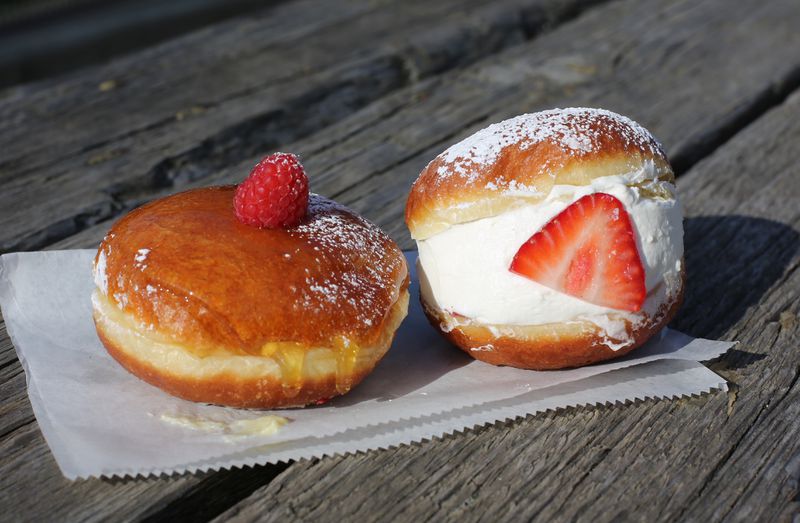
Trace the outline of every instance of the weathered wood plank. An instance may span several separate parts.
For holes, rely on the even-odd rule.
[[[361,518],[411,520],[446,515],[466,520],[521,520],[525,519],[610,521],[615,519],[716,521],[726,517],[759,521],[777,520],[797,510],[800,451],[800,322],[800,233],[800,183],[800,168],[794,160],[795,145],[800,138],[800,93],[755,122],[678,181],[687,212],[687,268],[689,276],[687,302],[675,326],[697,335],[737,337],[742,343],[713,367],[734,384],[735,395],[716,394],[700,399],[640,404],[621,408],[571,411],[563,415],[532,418],[473,431],[456,438],[294,466],[219,518],[241,521],[290,517],[329,520]]]
[[[0,440],[14,430],[23,425],[30,423],[33,419],[30,404],[27,397],[25,375],[20,365],[10,365],[0,369],[0,397],[4,398],[0,405]]]
[[[2,314],[0,312],[0,369],[17,359],[14,349],[7,332],[5,324],[2,318]]]
[[[774,3],[740,2],[722,9],[714,2],[661,4],[624,2],[597,9],[547,35],[494,56],[464,70],[434,78],[392,94],[340,122],[304,139],[279,146],[301,154],[311,178],[312,190],[340,199],[388,230],[405,247],[413,246],[401,218],[408,186],[424,165],[448,144],[491,122],[519,113],[553,106],[586,104],[604,106],[638,120],[658,135],[677,164],[690,165],[759,113],[780,100],[800,84],[800,37],[794,29],[800,13],[793,2]],[[199,184],[236,182],[242,178],[263,151],[255,155],[243,155],[242,161],[211,175]],[[109,225],[105,224],[56,244],[58,248],[95,245]],[[757,32],[766,25],[772,30],[756,39],[743,39],[742,34]],[[145,199],[175,191],[171,189],[139,196]],[[729,59],[734,53],[741,62]],[[704,38],[713,32],[715,39]]]
[[[24,471],[31,477],[30,481],[5,482],[0,493],[0,502],[4,508],[0,518],[5,521],[104,521],[110,518],[123,521],[136,519],[146,515],[150,505],[143,503],[144,499],[166,499],[171,495],[178,496],[189,490],[187,485],[198,482],[196,478],[186,477],[172,478],[167,481],[157,478],[122,481],[82,481],[70,482],[62,477],[50,453],[36,424],[29,424],[21,427],[0,443],[0,451],[3,457],[0,463],[0,472],[4,475],[20,475],[19,471]],[[110,506],[104,511],[93,510],[78,500],[94,498],[109,497]],[[49,489],[69,490],[69,495],[53,496]]]
[[[15,97],[0,107],[0,121],[10,122],[0,136],[0,149],[8,158],[0,161],[0,179],[5,183],[0,198],[0,251],[37,248],[119,213],[129,205],[129,192],[179,186],[208,175],[242,157],[301,137],[322,128],[395,89],[442,70],[470,62],[496,50],[525,40],[528,36],[570,15],[592,0],[504,0],[486,5],[478,0],[447,0],[443,2],[414,1],[392,4],[391,8],[366,10],[362,15],[306,34],[291,34],[275,43],[267,29],[249,34],[258,49],[264,39],[271,43],[256,53],[245,48],[235,61],[226,57],[224,47],[215,51],[214,61],[188,78],[181,76],[181,58],[192,50],[184,47],[180,55],[175,51],[156,65],[175,68],[179,73],[155,72],[149,64],[141,74],[129,73],[113,81],[132,86],[98,93],[94,86],[62,98],[57,86],[46,91],[49,104],[38,118],[31,118],[26,97],[18,105]],[[159,92],[148,89],[140,96],[140,83],[158,80]],[[55,183],[61,188],[57,194],[46,189]],[[151,58],[145,55],[136,64],[147,64]],[[24,214],[32,206],[37,212]]]
[[[233,64],[285,43],[297,42],[315,32],[325,31],[372,11],[392,6],[390,0],[369,3],[357,0],[345,0],[334,7],[319,0],[303,0],[280,3],[271,8],[213,26],[114,61],[109,64],[66,77],[16,87],[0,92],[0,145],[14,145],[13,150],[5,152],[2,165],[26,162],[29,169],[46,164],[54,155],[47,152],[47,144],[25,139],[27,130],[46,135],[61,156],[110,140],[175,116],[175,108],[190,109],[197,101],[197,95],[211,103],[256,87],[265,80],[265,72],[258,67],[249,74],[231,74]],[[272,71],[273,81],[285,81],[299,70],[293,67],[290,71]],[[124,126],[119,123],[119,106],[134,109],[127,115]],[[44,152],[44,158],[32,157]]]
[[[27,396],[25,375],[22,367],[16,356],[12,343],[6,331],[6,327],[0,314],[0,440],[20,426],[30,423],[34,418]]]
[[[58,75],[91,65],[106,62],[122,54],[128,54],[177,36],[263,6],[264,2],[253,0],[210,0],[174,1],[164,6],[160,1],[144,0],[131,4],[119,2],[99,4],[84,0],[50,1],[4,3],[0,16],[0,88],[22,83],[31,82]]]

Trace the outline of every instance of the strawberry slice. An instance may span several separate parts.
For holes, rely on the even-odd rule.
[[[583,197],[573,203],[555,217],[521,246],[511,263],[510,271],[530,279],[548,287],[597,305],[629,311],[639,311],[646,298],[645,275],[638,251],[630,219],[622,203],[614,196],[603,193],[595,193]]]

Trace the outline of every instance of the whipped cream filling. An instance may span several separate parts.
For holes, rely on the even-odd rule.
[[[656,314],[660,306],[675,294],[679,288],[683,248],[682,211],[671,183],[652,181],[643,170],[621,175],[597,178],[588,186],[556,185],[541,204],[523,206],[496,216],[456,225],[432,237],[418,242],[421,292],[426,301],[440,309],[464,317],[464,322],[474,321],[494,325],[533,325],[574,321],[589,321],[598,326],[609,340],[623,340],[610,345],[624,346],[626,339],[626,320],[634,324]],[[511,261],[522,244],[554,217],[572,203],[585,195],[600,192],[611,194],[622,202],[631,218],[642,263],[644,268],[648,295],[642,310],[635,313],[599,306],[551,289],[509,271]]]

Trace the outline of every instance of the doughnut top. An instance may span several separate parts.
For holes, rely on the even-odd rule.
[[[95,281],[99,290],[124,311],[133,315],[144,328],[192,348],[199,354],[223,351],[257,355],[270,342],[289,342],[308,347],[330,347],[345,338],[362,346],[375,342],[408,274],[404,256],[395,243],[380,229],[348,209],[318,195],[310,195],[307,217],[298,226],[286,229],[259,229],[239,223],[233,212],[233,186],[193,190],[161,199],[136,209],[116,223],[101,244],[95,263]]]
[[[428,164],[412,187],[406,207],[406,221],[414,239],[424,239],[444,230],[455,224],[495,215],[525,203],[535,203],[544,199],[555,184],[588,185],[593,178],[642,171],[639,181],[656,180],[674,181],[674,176],[661,146],[648,131],[632,120],[607,110],[588,108],[566,108],[521,115],[486,127],[447,149]]]

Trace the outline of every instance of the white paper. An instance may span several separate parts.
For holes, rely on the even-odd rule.
[[[229,421],[263,416],[266,412],[234,409],[189,402],[175,398],[135,378],[116,363],[99,343],[91,317],[91,261],[95,251],[80,250],[7,254],[0,261],[0,303],[7,328],[26,373],[29,397],[40,427],[64,475],[68,478],[168,473],[257,464],[372,449],[413,442],[483,424],[566,406],[622,402],[650,397],[678,397],[725,387],[724,380],[697,362],[711,359],[725,352],[733,343],[696,339],[668,329],[632,354],[609,363],[572,370],[540,372],[493,366],[476,361],[443,340],[428,324],[414,294],[408,314],[389,353],[370,376],[350,393],[321,407],[275,411],[292,421],[273,435],[229,439],[216,433],[191,430],[163,422],[162,415]]]

